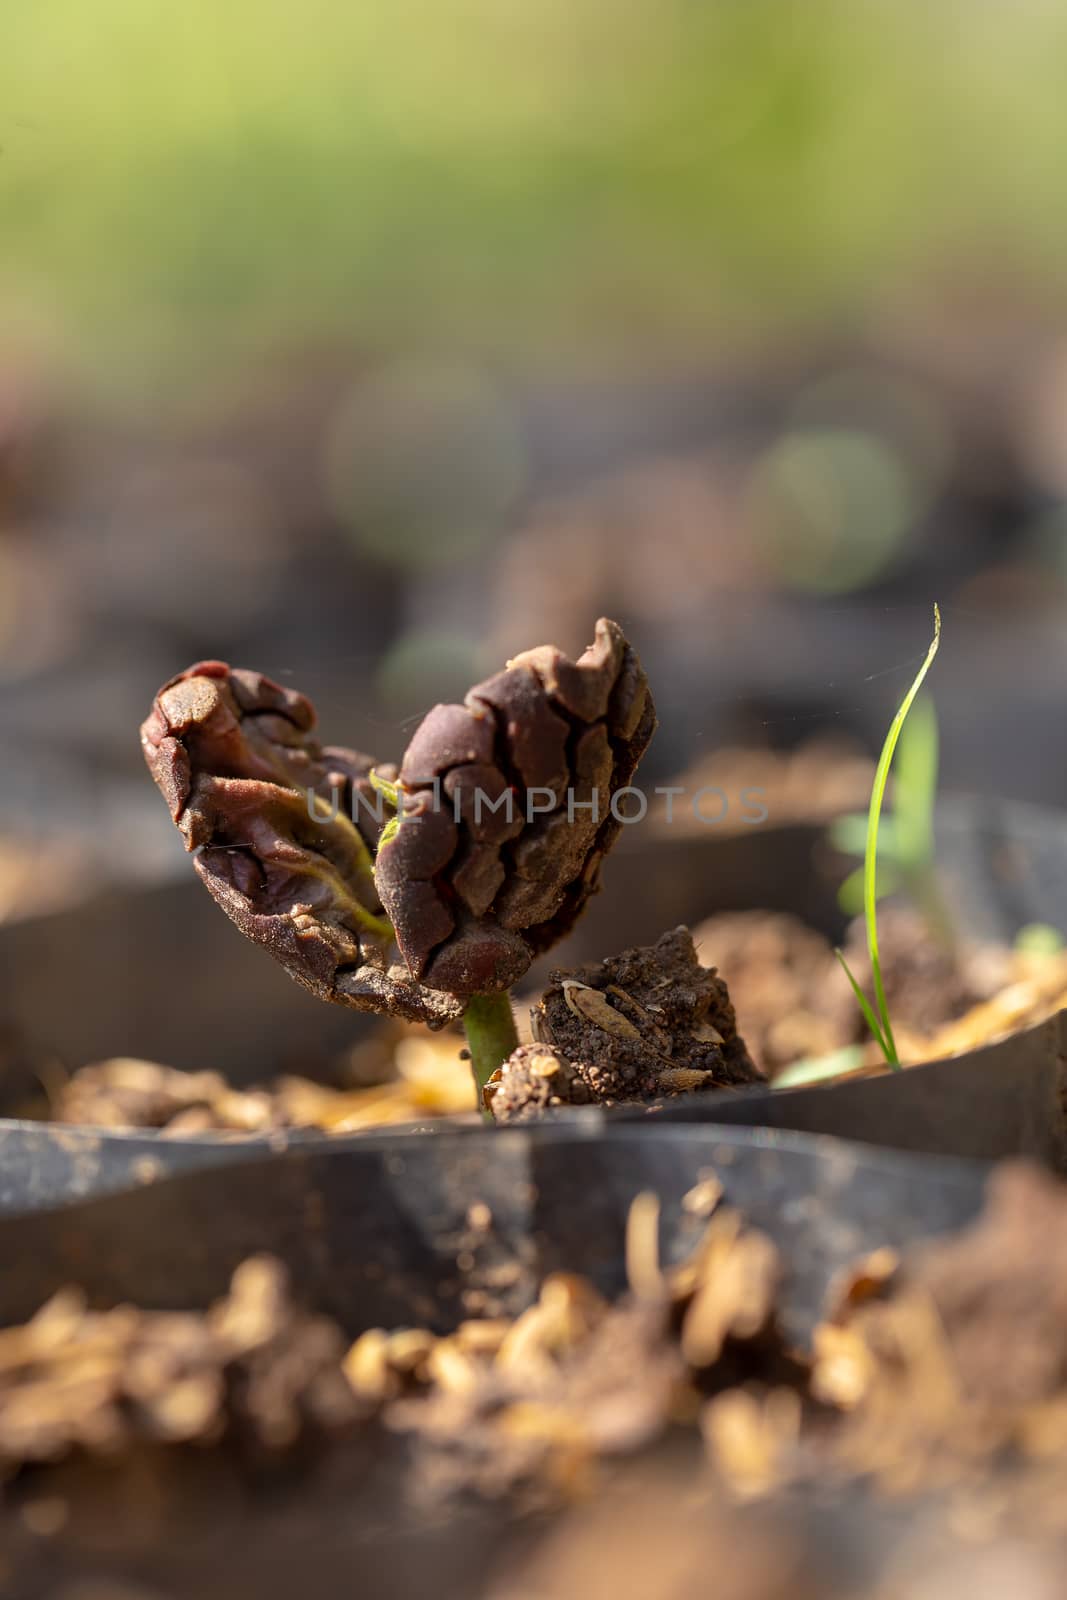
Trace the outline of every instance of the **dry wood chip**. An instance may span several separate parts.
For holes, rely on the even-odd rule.
[[[561,984],[566,1005],[575,1015],[614,1036],[637,1041],[641,1040],[641,1030],[612,1006],[605,993],[570,979],[564,979]]]
[[[768,1494],[786,1481],[799,1440],[802,1411],[800,1396],[792,1389],[776,1388],[764,1393],[741,1387],[728,1390],[710,1401],[702,1416],[702,1428],[712,1458],[733,1494],[742,1500]]]
[[[681,1203],[683,1210],[691,1215],[702,1218],[710,1217],[722,1198],[724,1192],[723,1185],[716,1175],[710,1173],[705,1175],[684,1195]]]
[[[643,1192],[633,1200],[628,1214],[626,1232],[626,1271],[631,1290],[638,1298],[656,1301],[663,1298],[666,1292],[666,1284],[660,1268],[659,1247],[659,1229],[660,1207],[658,1196],[650,1192]]]
[[[756,1231],[743,1231],[739,1216],[725,1211],[712,1218],[698,1255],[696,1286],[683,1322],[681,1346],[687,1364],[698,1370],[717,1361],[727,1338],[750,1339],[756,1337],[772,1318],[779,1275],[779,1257],[771,1240]]]

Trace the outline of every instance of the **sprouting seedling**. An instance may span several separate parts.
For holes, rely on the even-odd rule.
[[[934,854],[934,809],[937,785],[939,740],[936,711],[931,697],[921,693],[915,700],[899,740],[893,784],[892,809],[881,821],[876,889],[879,899],[933,870]],[[838,903],[847,915],[858,915],[863,909],[865,850],[868,816],[854,813],[835,818],[829,826],[829,841],[840,853],[860,857],[860,865],[844,879],[838,890]]]
[[[467,694],[463,704],[435,706],[416,728],[398,770],[314,738],[315,712],[307,698],[262,676],[215,661],[198,663],[161,688],[140,734],[146,761],[207,889],[246,936],[267,948],[292,976],[321,999],[437,1027],[463,1019],[478,1091],[518,1044],[509,992],[537,957],[569,932],[598,883],[600,863],[620,829],[612,797],[628,787],[655,728],[654,706],[640,662],[616,623],[600,619],[594,643],[575,662],[548,646],[525,652]]]
[[[940,608],[934,604],[934,635],[923,663],[895,715],[881,752],[875,773],[867,819],[863,873],[863,907],[875,1000],[873,1006],[854,977],[841,950],[837,949],[835,953],[847,977],[869,1028],[890,1067],[899,1071],[900,1063],[887,1004],[879,952],[877,921],[878,875],[878,838],[882,804],[895,750],[906,719],[938,650],[941,632]]]
[[[881,822],[876,880],[878,899],[902,889],[922,914],[932,937],[949,952],[955,943],[953,923],[940,892],[936,870],[934,824],[938,774],[939,734],[935,705],[929,694],[919,693],[901,731],[894,769],[892,810]],[[845,878],[838,891],[838,903],[849,917],[863,912],[867,816],[853,814],[834,819],[829,828],[829,841],[841,853],[861,856],[861,864]]]

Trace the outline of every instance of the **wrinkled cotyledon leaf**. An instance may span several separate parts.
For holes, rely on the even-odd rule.
[[[464,998],[511,987],[537,955],[569,931],[597,884],[600,864],[621,826],[611,798],[629,785],[656,724],[651,697],[639,660],[615,623],[600,619],[593,644],[574,662],[549,645],[524,653],[468,693],[463,704],[435,706],[417,728],[398,771],[356,752],[315,739],[315,712],[307,698],[257,673],[210,660],[192,666],[162,688],[140,733],[147,763],[206,887],[239,928],[319,997],[436,1025],[459,1015]],[[373,815],[381,792],[394,793],[400,817],[383,831]],[[402,961],[388,959],[394,939]]]

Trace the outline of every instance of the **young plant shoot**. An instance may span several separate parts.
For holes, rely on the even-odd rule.
[[[842,951],[838,948],[835,953],[848,979],[864,1017],[888,1064],[894,1070],[900,1070],[900,1063],[887,1004],[879,954],[877,919],[878,877],[878,838],[882,803],[893,758],[904,723],[933,661],[940,643],[941,621],[939,607],[934,604],[934,635],[922,665],[896,713],[884,743],[875,773],[867,819],[863,873],[863,907],[874,992],[874,1005],[865,995],[850,969]]]
[[[949,954],[955,947],[955,930],[941,893],[935,865],[934,819],[938,777],[939,733],[935,703],[927,693],[918,694],[901,732],[894,766],[892,811],[881,819],[876,890],[879,899],[900,889],[921,913],[931,937]],[[849,917],[863,913],[865,884],[864,859],[868,818],[854,813],[837,819],[829,826],[829,842],[842,853],[860,856],[860,864],[843,882],[838,892],[838,903]]]
[[[478,1091],[518,1044],[508,991],[537,957],[570,931],[598,883],[600,864],[622,827],[611,799],[629,786],[657,723],[641,662],[615,622],[600,619],[593,644],[574,662],[550,645],[525,652],[467,694],[462,704],[436,705],[417,727],[398,769],[314,738],[315,710],[305,697],[259,674],[211,660],[194,665],[163,686],[140,733],[146,761],[206,887],[235,924],[321,999],[437,1027],[463,1019]]]

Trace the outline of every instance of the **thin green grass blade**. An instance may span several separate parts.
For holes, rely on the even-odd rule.
[[[834,952],[849,982],[868,1027],[890,1065],[895,1065],[899,1070],[899,1062],[895,1062],[891,1056],[876,1013],[853,975],[841,950],[837,948]]]
[[[892,760],[903,724],[938,650],[941,632],[940,608],[934,603],[934,635],[926,656],[891,725],[880,756],[873,785],[868,820],[865,861],[864,908],[877,1009],[881,1025],[877,1034],[890,1065],[900,1066],[888,1011],[880,962],[877,929],[877,849],[880,813]],[[854,990],[859,991],[849,972]]]

